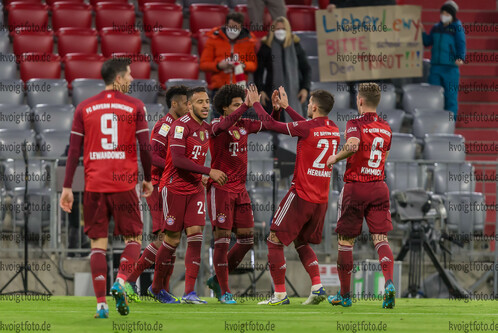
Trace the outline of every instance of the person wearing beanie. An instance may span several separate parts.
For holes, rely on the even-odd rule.
[[[460,73],[459,66],[464,64],[466,53],[466,42],[464,30],[461,22],[457,18],[458,5],[453,1],[446,1],[440,9],[440,22],[433,26],[429,34],[423,32],[423,42],[424,46],[432,46],[431,53],[431,67],[428,82],[433,85],[439,85],[444,87],[445,109],[452,112],[456,115],[458,110],[458,97]]]

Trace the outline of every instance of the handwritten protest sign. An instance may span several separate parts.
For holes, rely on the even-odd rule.
[[[421,6],[387,6],[359,7],[336,9],[331,13],[325,10],[316,11],[316,18],[320,77],[320,81],[344,81],[387,78],[416,77],[422,76],[423,45],[422,40]]]

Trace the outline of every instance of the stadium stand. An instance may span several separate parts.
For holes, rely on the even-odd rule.
[[[58,54],[63,57],[70,53],[78,53],[97,54],[99,45],[98,41],[97,30],[89,28],[69,27],[65,27],[60,29],[56,32],[57,40],[57,44]]]
[[[153,54],[154,60],[158,58],[160,54],[165,53],[181,53],[190,54],[192,49],[192,40],[190,31],[181,29],[161,29],[152,33],[151,40],[151,53]]]
[[[27,104],[32,108],[36,106],[41,104],[48,105],[67,104],[69,103],[68,90],[68,84],[66,80],[62,79],[42,79],[34,78],[29,80],[26,84],[27,90]]]
[[[52,26],[54,31],[58,31],[63,28],[72,28],[91,29],[92,25],[92,7],[85,3],[81,2],[56,1],[52,6]]]
[[[60,58],[58,55],[50,53],[24,53],[20,62],[20,75],[22,80],[26,82],[32,79],[59,79],[61,76],[61,65]]]

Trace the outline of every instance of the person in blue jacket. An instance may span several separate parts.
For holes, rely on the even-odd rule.
[[[440,10],[441,16],[441,21],[432,28],[429,34],[423,33],[423,42],[424,46],[432,46],[431,53],[431,67],[428,82],[433,85],[439,85],[444,87],[445,109],[453,112],[456,116],[458,108],[458,97],[460,72],[459,68],[464,62],[466,54],[466,42],[464,28],[461,22],[455,17],[459,6],[453,1],[446,1]]]

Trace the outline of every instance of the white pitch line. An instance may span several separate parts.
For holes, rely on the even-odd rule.
[[[436,316],[434,315],[442,316],[440,315],[451,316],[496,316],[496,314],[466,313],[453,314],[441,313],[417,313],[413,312],[407,313],[392,312],[378,313],[361,312],[349,313],[339,313],[334,311],[330,311],[329,314],[348,315],[387,315],[391,316],[400,315],[429,315]],[[181,314],[187,314],[191,315],[200,314],[259,314],[280,314],[284,313],[289,314],[328,314],[323,312],[299,312],[289,311],[285,312],[281,311],[277,312],[271,311],[258,312],[240,311],[219,311],[197,312],[199,311],[191,312],[184,312],[168,311],[168,313]],[[84,311],[55,311],[51,310],[50,312],[63,313],[81,313]],[[130,311],[131,314],[136,313],[144,313],[151,314],[151,311]],[[23,312],[36,312],[40,313],[45,311],[23,310]],[[2,310],[2,312],[14,312],[16,313],[20,311],[8,310]]]

